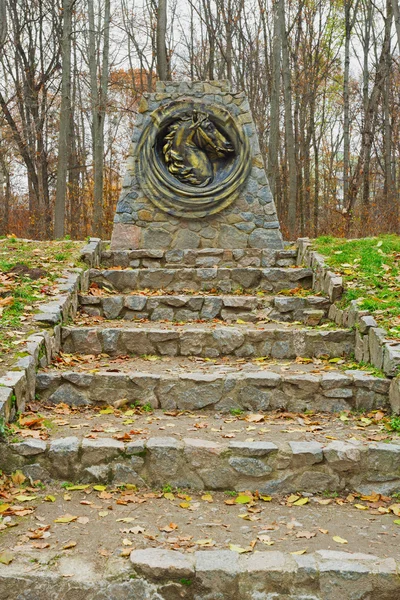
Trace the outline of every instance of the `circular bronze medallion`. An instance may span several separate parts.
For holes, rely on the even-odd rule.
[[[249,141],[241,126],[224,107],[188,100],[170,103],[166,106],[161,106],[151,114],[151,121],[144,129],[138,143],[138,177],[143,190],[150,200],[160,209],[174,216],[189,218],[198,218],[217,213],[228,206],[237,197],[247,178],[251,169],[251,162]]]

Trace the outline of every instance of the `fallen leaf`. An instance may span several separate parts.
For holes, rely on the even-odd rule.
[[[253,501],[253,497],[248,495],[241,494],[235,498],[234,502],[237,504],[245,504],[250,503]]]
[[[54,520],[55,523],[58,523],[67,524],[77,520],[78,517],[67,514],[65,515],[60,517]]]
[[[5,565],[9,565],[14,559],[14,556],[7,550],[4,551],[0,553],[0,563]]]
[[[251,552],[254,549],[250,547],[243,548],[239,546],[233,544],[229,544],[229,549],[232,551],[239,553],[239,554]]]
[[[64,550],[74,548],[77,544],[77,542],[75,541],[69,541],[71,542],[67,542],[63,547]]]
[[[342,544],[346,544],[349,542],[346,539],[342,538],[339,536],[333,536],[332,540],[333,539],[336,542]]]
[[[308,503],[309,503],[309,498],[304,498],[304,497],[299,499],[294,502],[293,503],[294,506],[302,506]]]
[[[198,546],[205,547],[211,547],[215,545],[215,541],[213,539],[209,538],[204,538],[206,539],[200,539],[195,542]]]

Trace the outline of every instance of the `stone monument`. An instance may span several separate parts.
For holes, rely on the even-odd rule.
[[[266,177],[257,135],[248,102],[243,92],[232,94],[226,81],[204,82],[157,82],[156,92],[142,95],[136,122],[121,195],[117,206],[111,243],[111,250],[216,248],[223,249],[257,248],[282,249],[283,243],[275,206]]]

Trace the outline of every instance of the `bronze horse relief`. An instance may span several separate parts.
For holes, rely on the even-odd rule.
[[[173,216],[195,219],[212,215],[224,209],[237,198],[252,168],[250,145],[241,123],[222,105],[215,103],[202,103],[185,99],[162,104],[150,114],[150,118],[142,131],[135,153],[137,161],[137,175],[142,189],[155,206]]]
[[[168,171],[182,182],[191,185],[204,187],[213,182],[215,176],[216,160],[221,159],[234,154],[234,147],[227,137],[222,134],[211,120],[207,114],[193,110],[192,114],[181,118],[170,126],[164,140],[163,152]]]

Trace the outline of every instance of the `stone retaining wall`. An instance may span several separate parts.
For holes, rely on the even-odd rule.
[[[359,491],[363,493],[380,493],[387,495],[398,491],[400,479],[400,444],[370,443],[333,441],[324,446],[316,442],[298,442],[292,441],[278,445],[268,441],[219,443],[195,438],[177,439],[173,437],[157,437],[125,443],[110,438],[86,439],[72,436],[54,439],[49,442],[33,439],[14,444],[0,446],[0,469],[9,472],[19,469],[34,480],[46,481],[53,479],[68,481],[145,484],[160,488],[167,484],[174,487],[204,490],[257,490],[262,494],[279,493],[337,491],[346,489]]]
[[[205,550],[189,553],[156,548],[132,551],[130,564],[123,558],[112,556],[99,562],[95,559],[82,561],[82,557],[64,553],[55,563],[38,562],[33,570],[27,559],[15,561],[8,565],[0,565],[0,587],[5,600],[21,600],[27,598],[45,600],[119,600],[123,599],[148,600],[274,600],[385,600],[397,600],[400,596],[399,562],[392,558],[381,558],[372,554],[352,553],[333,550],[322,550],[303,555],[270,550],[239,555],[231,550]]]
[[[297,249],[291,250],[280,250],[251,248],[241,249],[223,249],[207,248],[202,250],[196,249],[176,249],[172,250],[156,249],[144,249],[128,251],[118,251],[104,250],[101,254],[101,264],[105,267],[157,268],[162,267],[170,268],[179,267],[196,267],[205,268],[217,266],[230,268],[237,267],[287,267],[296,265]]]
[[[178,268],[170,269],[162,268],[156,269],[102,270],[90,269],[90,281],[98,284],[99,286],[122,292],[128,292],[143,289],[174,291],[202,291],[214,290],[224,293],[230,293],[243,290],[257,290],[277,292],[286,289],[292,289],[300,287],[309,289],[312,285],[312,271],[307,268],[249,268]]]
[[[235,321],[239,319],[251,322],[267,319],[282,321],[301,321],[308,325],[318,325],[322,318],[327,316],[330,305],[329,301],[325,298],[317,296],[299,297],[279,297],[271,298],[259,296],[217,296],[181,295],[149,296],[132,294],[127,296],[115,295],[109,297],[92,295],[80,295],[79,300],[82,312],[94,316],[102,316],[108,319],[122,318],[128,320],[140,319],[178,321],[191,321],[217,319],[228,321]]]
[[[238,408],[251,411],[282,410],[302,413],[308,410],[327,412],[339,412],[343,410],[370,410],[387,406],[390,381],[372,376],[363,371],[329,372],[321,374],[280,374],[270,371],[259,370],[255,372],[218,373],[186,372],[179,374],[157,374],[146,372],[118,373],[99,372],[95,373],[71,372],[45,372],[37,374],[37,387],[41,401],[50,404],[64,403],[73,406],[112,404],[125,398],[129,402],[149,403],[154,408],[188,410],[208,409],[226,412]]]
[[[378,369],[383,370],[388,377],[393,377],[390,393],[390,401],[393,414],[400,414],[400,344],[398,340],[391,339],[386,330],[379,327],[372,314],[367,310],[362,310],[359,306],[361,298],[350,302],[349,306],[342,309],[337,307],[334,302],[340,298],[344,290],[342,277],[330,271],[325,262],[324,257],[311,249],[311,241],[307,238],[302,238],[296,241],[299,249],[297,263],[307,265],[314,269],[313,284],[313,290],[327,293],[332,303],[328,317],[340,327],[355,328],[355,357],[357,361],[362,361],[371,364]]]
[[[282,326],[271,329],[225,326],[206,328],[208,326],[164,328],[151,327],[119,328],[82,328],[64,327],[62,331],[62,352],[84,354],[135,355],[156,354],[168,356],[191,356],[216,357],[226,355],[232,355],[240,357],[252,357],[259,356],[283,359],[290,359],[298,357],[313,357],[326,356],[332,358],[347,355],[354,351],[354,332],[348,330],[286,329]]]

